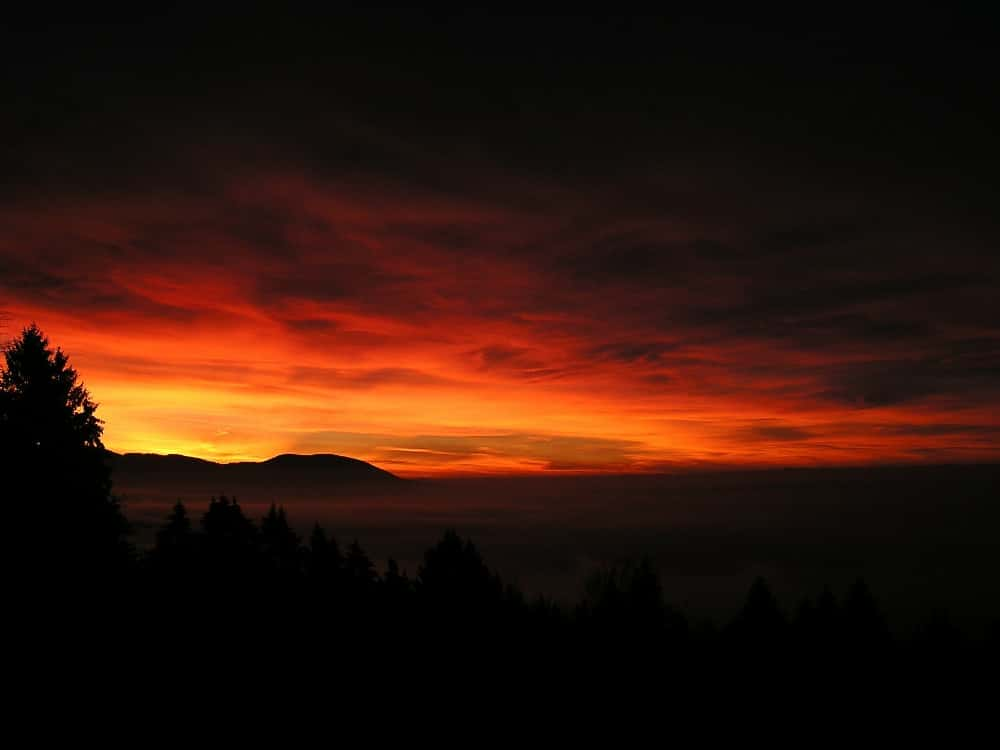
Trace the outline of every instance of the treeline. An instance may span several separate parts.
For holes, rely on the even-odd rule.
[[[918,656],[926,665],[974,658],[983,645],[972,646],[944,616],[931,617],[915,638],[895,639],[866,583],[860,579],[839,599],[828,586],[787,615],[763,579],[755,580],[733,620],[719,625],[690,619],[668,601],[655,566],[646,558],[605,566],[587,577],[579,603],[563,605],[541,596],[528,597],[489,568],[474,543],[449,530],[427,551],[412,578],[391,558],[380,572],[356,539],[345,545],[317,523],[305,540],[296,535],[283,508],[274,504],[258,524],[246,516],[237,500],[219,496],[196,523],[181,502],[174,506],[149,552],[131,559],[132,574],[148,622],[180,632],[210,622],[225,632],[292,635],[299,646],[313,648],[333,638],[336,643],[391,642],[394,638],[442,648],[473,647],[499,653],[545,652],[548,656],[570,659],[581,652],[609,667],[617,661],[663,664],[766,662],[772,665],[808,664],[833,671],[861,663],[889,665]]]

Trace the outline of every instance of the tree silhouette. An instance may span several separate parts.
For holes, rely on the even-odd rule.
[[[193,531],[191,522],[185,507],[179,500],[173,507],[165,525],[157,533],[155,552],[161,555],[169,555],[188,550],[193,542]]]
[[[244,515],[236,499],[221,496],[217,499],[212,497],[208,508],[201,520],[208,571],[216,576],[231,577],[245,580],[256,574],[258,565],[258,534],[253,522]]]
[[[687,624],[685,619],[665,602],[662,585],[656,569],[650,559],[643,557],[637,560],[629,559],[597,569],[586,579],[584,590],[584,598],[577,610],[578,617],[592,639],[617,652],[624,650],[636,655],[640,652],[648,655],[678,646],[687,635]]]
[[[463,601],[470,607],[482,607],[493,601],[497,601],[502,593],[502,584],[489,570],[476,547],[469,540],[463,541],[454,530],[447,530],[440,541],[425,553],[423,563],[418,572],[421,590],[424,596],[441,606],[449,606]]]
[[[269,558],[272,568],[284,574],[298,573],[301,564],[300,547],[300,540],[288,523],[284,508],[276,506],[272,503],[268,512],[262,520],[260,528],[260,540],[265,555]]]
[[[498,631],[503,629],[503,584],[499,577],[490,571],[474,544],[468,540],[463,541],[455,531],[448,529],[435,546],[425,551],[423,563],[418,569],[418,586],[419,604],[428,624],[432,624],[440,645],[451,647],[460,642],[489,636],[498,637]]]
[[[386,570],[381,581],[382,604],[386,616],[397,620],[410,616],[410,607],[412,606],[413,590],[412,584],[405,572],[401,572],[397,561],[393,558],[388,558]]]
[[[335,585],[339,579],[343,568],[344,560],[335,538],[328,537],[324,529],[316,522],[311,533],[307,553],[307,572],[310,579],[319,586],[326,587]]]
[[[874,652],[885,648],[890,639],[889,632],[867,583],[862,579],[857,579],[851,587],[846,597],[843,609],[843,622],[846,644],[852,656],[859,658],[867,658]]]
[[[144,570],[147,574],[147,586],[143,587],[149,619],[165,626],[182,627],[181,623],[194,608],[188,606],[202,581],[202,571],[198,536],[194,531],[191,520],[183,503],[178,501],[173,507],[164,524],[157,532],[155,545],[144,560]]]
[[[183,503],[178,501],[173,507],[163,527],[158,530],[154,549],[149,553],[147,561],[157,576],[163,579],[170,579],[182,583],[192,574],[195,563],[196,539],[191,520]]]
[[[209,506],[201,521],[202,527],[210,544],[217,546],[229,548],[243,548],[253,546],[256,542],[257,531],[252,522],[243,513],[235,497],[231,499],[224,495],[211,498]]]
[[[742,656],[752,658],[757,661],[765,661],[782,657],[788,645],[788,624],[775,596],[763,578],[758,577],[753,582],[748,593],[743,608],[729,628],[731,643],[737,646]]]
[[[409,588],[409,580],[405,574],[400,572],[398,562],[393,558],[389,558],[387,562],[387,567],[386,572],[383,577],[383,584],[387,591],[394,593],[399,592],[406,592]]]
[[[11,468],[6,478],[12,498],[32,500],[24,505],[31,508],[37,530],[49,537],[58,557],[71,558],[71,565],[62,560],[63,575],[92,582],[109,580],[109,574],[123,571],[130,551],[126,541],[127,523],[111,493],[111,481],[101,437],[103,425],[96,415],[97,408],[61,349],[51,350],[48,340],[34,323],[4,349],[4,365],[0,379],[0,453]]]
[[[374,584],[378,576],[373,563],[360,545],[356,538],[350,546],[344,564],[345,575],[350,584],[355,591],[364,590]]]
[[[95,416],[96,406],[83,385],[77,382],[77,373],[68,363],[68,357],[59,349],[51,350],[47,339],[33,323],[4,349],[5,364],[0,383],[4,446],[8,450],[16,450],[23,455],[50,455],[87,448],[101,448],[102,422]]]

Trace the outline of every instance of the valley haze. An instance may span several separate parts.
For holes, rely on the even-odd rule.
[[[787,609],[828,584],[841,594],[858,575],[869,581],[894,625],[903,630],[914,627],[931,607],[950,611],[956,622],[974,636],[1000,615],[995,587],[1000,558],[994,532],[1000,522],[996,489],[1000,484],[1000,464],[735,470],[648,475],[495,476],[404,480],[364,462],[336,455],[283,455],[258,463],[221,464],[177,455],[111,454],[115,492],[123,501],[139,547],[148,547],[172,504],[181,499],[198,519],[212,496],[235,496],[251,518],[261,518],[272,502],[284,506],[295,529],[304,537],[318,521],[344,545],[357,538],[381,565],[392,555],[411,576],[417,572],[422,553],[448,527],[473,540],[482,550],[488,564],[532,594],[541,593],[569,602],[578,597],[586,577],[598,565],[647,554],[661,572],[667,596],[697,617],[727,618],[755,576],[765,576]]]

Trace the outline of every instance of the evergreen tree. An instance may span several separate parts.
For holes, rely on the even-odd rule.
[[[334,584],[338,579],[343,568],[344,560],[335,538],[328,536],[318,522],[314,524],[310,538],[307,557],[308,563],[307,573],[313,581],[326,585]]]
[[[97,407],[61,349],[52,350],[44,334],[33,323],[4,349],[4,366],[0,375],[0,453],[10,498],[32,500],[22,506],[28,508],[38,532],[49,537],[55,555],[51,561],[66,577],[104,583],[126,569],[130,552],[126,539],[127,523],[111,493],[111,478],[101,438],[103,425],[96,415]]]
[[[407,616],[412,602],[413,589],[411,582],[405,573],[401,573],[397,561],[390,557],[387,562],[387,567],[381,581],[381,587],[383,610],[389,617],[396,618]]]
[[[729,635],[744,657],[749,657],[761,662],[781,656],[788,646],[788,624],[773,593],[763,578],[759,577],[752,584],[743,607],[736,619],[729,627]]]
[[[503,590],[502,582],[488,568],[475,545],[469,540],[463,541],[455,531],[448,529],[435,546],[425,552],[424,560],[418,571],[419,589],[426,603],[441,612],[462,610],[468,613],[481,613],[484,609],[493,607],[501,601]]]
[[[884,648],[889,644],[890,634],[868,585],[863,579],[858,579],[851,587],[845,600],[842,621],[848,646],[855,656],[865,657],[870,653]]]
[[[240,547],[251,547],[256,544],[257,536],[257,530],[253,523],[243,513],[236,499],[224,495],[211,498],[209,507],[200,522],[208,540],[213,546]]]
[[[241,578],[246,578],[254,574],[258,558],[258,532],[253,522],[244,515],[236,499],[221,496],[217,499],[212,497],[208,508],[201,521],[204,532],[204,543],[208,566],[217,573],[227,571]]]
[[[843,644],[841,614],[840,606],[829,585],[825,585],[823,590],[817,602],[815,613],[814,644],[816,648],[829,661],[836,660]]]
[[[388,597],[392,599],[397,599],[407,596],[410,592],[411,587],[410,582],[405,573],[401,573],[397,561],[390,557],[387,562],[387,568],[382,580],[383,586]]]
[[[345,574],[348,580],[355,589],[368,587],[377,580],[377,573],[373,563],[361,547],[356,538],[350,547],[344,563]]]
[[[284,509],[272,503],[260,526],[260,539],[263,550],[274,568],[287,573],[292,572],[298,572],[300,565],[300,540],[288,523]]]
[[[179,552],[187,551],[192,547],[194,535],[191,522],[183,502],[179,501],[174,505],[165,525],[157,532],[155,552],[159,555],[169,555]]]
[[[676,644],[677,639],[687,636],[687,623],[683,617],[665,602],[662,585],[655,567],[646,556],[636,560],[628,560],[598,569],[585,582],[585,597],[578,610],[578,616],[585,625],[617,648],[663,648]]]

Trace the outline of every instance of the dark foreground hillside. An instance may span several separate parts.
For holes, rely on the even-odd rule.
[[[491,566],[531,595],[545,595],[567,607],[581,598],[587,576],[601,566],[646,556],[662,582],[667,598],[693,619],[726,622],[736,614],[743,596],[758,576],[766,579],[789,617],[802,599],[829,587],[843,597],[859,577],[869,582],[894,634],[909,638],[933,612],[945,611],[959,630],[979,639],[1000,616],[1000,598],[995,595],[1000,559],[993,531],[1000,523],[1000,466],[979,465],[758,471],[662,476],[417,480],[345,486],[302,480],[289,491],[273,486],[246,486],[236,495],[246,515],[258,521],[274,502],[285,505],[290,526],[304,539],[317,521],[343,541],[358,538],[381,571],[391,556],[410,577],[417,573],[425,551],[449,527],[472,539]],[[115,486],[125,500],[137,548],[148,549],[173,502],[183,499],[195,518],[207,508],[209,496],[226,489],[213,483],[158,486],[158,476],[133,473]]]
[[[162,653],[226,664],[231,659],[259,674],[296,669],[307,663],[324,670],[351,658],[440,664],[464,663],[478,679],[494,671],[531,667],[559,679],[582,672],[583,679],[604,681],[628,673],[692,675],[693,684],[719,680],[721,675],[753,676],[753,682],[819,680],[828,685],[855,685],[862,673],[876,675],[881,683],[993,669],[1000,634],[995,623],[979,638],[969,638],[944,610],[928,610],[918,628],[905,635],[894,633],[880,602],[879,591],[859,577],[842,590],[823,585],[794,602],[780,602],[766,579],[758,577],[732,603],[732,615],[715,621],[695,617],[676,601],[648,557],[639,556],[597,566],[585,577],[579,599],[568,604],[526,594],[490,566],[474,542],[448,530],[425,550],[415,570],[407,574],[392,557],[377,567],[357,539],[338,538],[316,523],[304,539],[291,526],[283,509],[273,505],[256,524],[237,501],[214,498],[200,518],[192,518],[180,502],[174,506],[150,549],[110,573],[95,592],[103,614],[114,610],[141,627],[142,639],[152,639]]]

